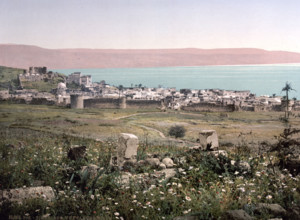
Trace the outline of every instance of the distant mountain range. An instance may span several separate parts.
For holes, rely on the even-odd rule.
[[[260,49],[241,48],[223,49],[196,49],[192,48],[180,49],[47,49],[35,46],[8,44],[0,44],[0,66],[18,67],[27,69],[30,66],[46,66],[50,69],[81,68],[123,68],[146,67],[163,67],[186,66],[221,65],[236,65],[259,64],[300,63],[300,53],[289,52],[285,51],[268,51]]]

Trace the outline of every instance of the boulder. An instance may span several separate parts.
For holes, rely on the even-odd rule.
[[[290,206],[289,205],[285,218],[289,220],[296,219],[300,219],[300,204],[296,205],[295,204]]]
[[[159,166],[160,169],[163,170],[167,168],[165,164],[164,163],[160,163]]]
[[[125,173],[122,173],[120,177],[120,182],[118,182],[124,186],[128,186],[130,185],[130,181],[132,177],[132,174],[128,172],[123,172]]]
[[[159,172],[161,172],[165,175],[165,179],[167,180],[175,176],[176,174],[176,170],[173,168],[169,169],[165,169],[161,171]]]
[[[186,216],[179,216],[172,219],[174,220],[197,220],[201,219],[197,216],[188,215]]]
[[[37,187],[29,187],[12,189],[0,191],[0,200],[1,202],[5,200],[7,200],[11,202],[16,202],[21,204],[25,199],[40,198],[49,201],[53,200],[55,197],[54,190],[49,186],[41,186]]]
[[[99,167],[97,165],[91,164],[87,166],[83,166],[81,169],[81,173],[83,174],[84,172],[88,172],[89,177],[94,178],[98,175],[98,173]]]
[[[277,217],[281,216],[285,216],[286,215],[286,211],[283,207],[278,204],[259,203],[258,203],[255,209],[255,212],[260,214],[263,213],[267,213],[273,215]]]
[[[297,176],[300,172],[300,156],[297,158],[291,158],[285,161],[284,163],[284,167],[290,171],[290,173],[294,175],[295,176]]]
[[[214,130],[201,130],[199,134],[199,138],[200,144],[204,150],[218,149],[219,147],[218,137],[216,131]]]
[[[86,150],[86,146],[81,146],[75,145],[71,147],[68,152],[68,158],[72,160],[76,160],[85,158]]]
[[[224,218],[224,219],[229,220],[250,220],[254,219],[243,210],[241,209],[239,210],[231,210],[226,212]]]
[[[153,167],[158,167],[160,164],[160,160],[157,158],[148,158],[147,157],[146,162]]]
[[[228,157],[228,153],[224,150],[219,150],[217,151],[213,151],[209,152],[210,154],[216,157],[218,157],[220,155],[227,157]]]
[[[235,166],[236,164],[238,168],[244,171],[250,172],[251,171],[251,167],[249,163],[245,161],[240,161],[235,164]]]
[[[171,168],[175,165],[172,159],[170,158],[164,158],[162,161],[162,163],[166,165],[167,168]]]

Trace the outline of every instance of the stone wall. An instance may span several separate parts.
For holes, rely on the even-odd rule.
[[[30,104],[39,105],[55,105],[55,101],[51,100],[49,100],[46,98],[32,98],[31,102],[30,103]]]
[[[186,106],[182,106],[182,110],[190,111],[207,112],[231,112],[235,111],[235,106],[233,105],[222,105],[211,103],[196,103]]]
[[[105,98],[97,98],[93,99],[88,99],[84,100],[84,108],[92,108],[109,109],[113,109],[120,108],[121,99]],[[71,101],[72,103],[72,100]]]
[[[162,101],[150,100],[126,100],[126,108],[132,109],[133,108],[143,108],[141,109],[149,108],[153,109],[154,108],[161,108],[162,106]]]
[[[140,108],[144,109],[147,108],[161,108],[161,101],[149,100],[127,100],[124,98],[119,99],[109,98],[97,98],[95,99],[88,99],[84,100],[84,108],[93,108],[112,109],[116,109],[120,108],[125,109],[125,108],[129,109]]]

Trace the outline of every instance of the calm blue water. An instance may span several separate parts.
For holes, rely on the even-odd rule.
[[[286,81],[291,82],[292,87],[298,92],[294,91],[290,93],[290,97],[296,97],[300,100],[300,64],[294,65],[274,65],[270,66],[264,65],[234,66],[210,66],[188,67],[170,67],[148,68],[125,68],[103,69],[57,69],[53,70],[67,75],[74,72],[81,72],[86,75],[92,75],[93,82],[99,82],[102,80],[111,85],[119,85],[128,86],[141,84],[148,87],[157,87],[160,85],[164,87],[176,87],[176,89],[186,88],[197,89],[206,89],[215,88],[231,90],[249,90],[257,95],[270,95],[274,94],[281,95],[285,94],[280,92],[284,86]]]

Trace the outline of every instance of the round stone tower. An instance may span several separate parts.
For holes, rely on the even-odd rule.
[[[119,99],[119,108],[122,109],[126,109],[126,97],[121,97],[123,98]]]
[[[71,103],[71,108],[74,109],[82,109],[84,108],[83,97],[82,95],[74,94],[70,96],[71,100],[70,99]]]

